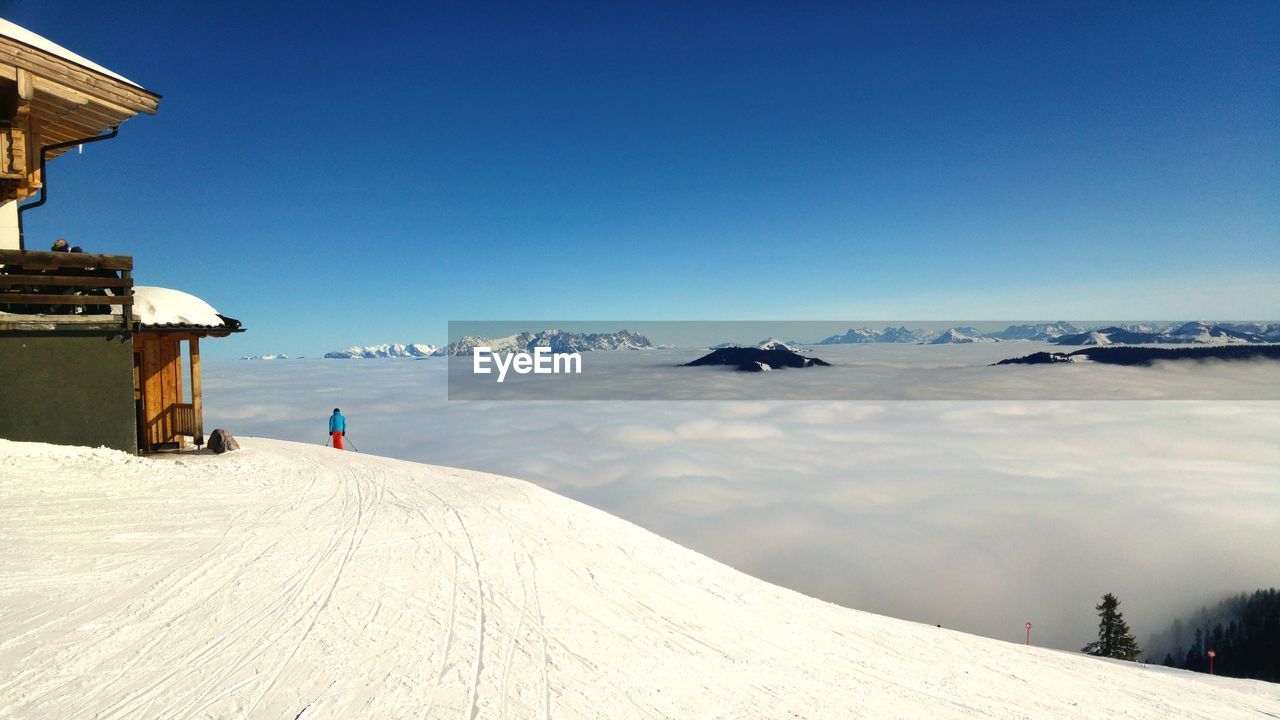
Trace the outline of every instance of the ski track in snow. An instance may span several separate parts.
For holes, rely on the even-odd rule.
[[[595,510],[514,479],[334,451],[329,448],[248,438],[241,452],[220,456],[142,459],[107,451],[0,442],[0,649],[0,720],[36,718],[441,718],[932,717],[943,718],[1252,718],[1280,715],[1280,686],[1138,666],[997,641],[840,608],[756,580]]]

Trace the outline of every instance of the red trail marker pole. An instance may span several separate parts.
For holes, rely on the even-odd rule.
[[[1209,671],[1211,675],[1214,674],[1214,658],[1216,657],[1216,653],[1213,649],[1209,649],[1207,653],[1209,660]]]
[[[1029,645],[1030,643],[1030,637],[1032,625],[1031,621],[1025,624],[1026,632],[1026,644]]]

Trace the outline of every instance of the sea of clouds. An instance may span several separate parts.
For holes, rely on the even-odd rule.
[[[690,369],[683,365],[707,353],[706,349],[664,349],[641,352],[581,352],[581,374],[519,374],[511,370],[501,377],[489,362],[489,373],[475,374],[473,356],[449,358],[448,398],[454,400],[861,400],[1133,400],[1158,399],[1227,400],[1280,400],[1280,364],[1270,360],[1238,361],[1159,361],[1148,367],[1086,362],[1045,365],[993,365],[1000,360],[1041,352],[1069,352],[1076,349],[1036,341],[937,345],[891,344],[838,345],[802,347],[800,353],[827,361],[831,366],[778,370],[767,374],[743,373],[728,365]]]
[[[1020,642],[1030,620],[1035,643],[1076,650],[1097,632],[1093,607],[1104,592],[1115,592],[1140,639],[1190,610],[1232,593],[1280,583],[1280,401],[1111,401],[1011,400],[643,402],[630,401],[448,402],[445,359],[425,360],[206,362],[204,378],[206,427],[225,427],[237,434],[324,444],[329,412],[338,405],[349,418],[349,438],[362,452],[512,475],[600,508],[754,575],[842,605]],[[1114,383],[1114,369],[1137,374],[1141,397],[1158,397],[1183,379],[1214,396],[1238,397],[1242,386],[1260,387],[1258,397],[1277,397],[1276,370],[1256,364],[1193,363],[1163,368],[1107,368],[1099,383]],[[910,345],[917,358],[898,359],[922,387],[946,381],[962,349]],[[748,375],[715,368],[687,368],[680,372],[713,372],[717,382],[754,382],[785,373],[817,373],[821,368]],[[1055,370],[1063,366],[1040,366],[1005,375],[1016,389],[1030,370]],[[984,397],[1000,397],[999,388],[985,387]],[[985,360],[989,346],[968,350]]]

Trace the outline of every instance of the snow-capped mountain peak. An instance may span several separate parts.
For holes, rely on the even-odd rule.
[[[946,329],[935,338],[929,341],[929,344],[959,344],[982,343],[999,342],[996,338],[990,337],[975,328],[968,326],[962,326]]]
[[[326,353],[323,357],[331,359],[364,359],[387,358],[424,358],[443,354],[437,346],[418,343],[390,343],[386,344],[365,346],[354,346],[345,350]]]
[[[1278,339],[1238,330],[1219,324],[1196,321],[1184,323],[1164,330],[1135,330],[1130,328],[1147,326],[1112,326],[1086,332],[1060,336],[1049,341],[1062,345],[1147,344],[1208,344],[1223,345],[1273,342]]]
[[[1060,322],[1012,325],[1000,332],[991,334],[991,337],[1002,340],[1016,340],[1045,341],[1054,339],[1061,336],[1079,333],[1081,329],[1069,323],[1058,321]]]
[[[755,345],[756,348],[765,350],[782,349],[795,352],[795,348],[790,344],[773,337],[767,339],[760,342]]]
[[[536,347],[547,347],[556,352],[574,352],[636,350],[653,350],[653,345],[645,336],[625,329],[606,333],[581,333],[549,329],[534,333],[525,331],[501,338],[487,338],[476,336],[466,336],[444,348],[441,353],[448,355],[471,355],[475,347],[488,346],[495,352],[528,351]]]

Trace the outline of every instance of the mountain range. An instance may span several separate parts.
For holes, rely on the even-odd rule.
[[[1054,344],[1083,346],[1087,345],[1138,344],[1200,344],[1219,345],[1268,343],[1280,341],[1280,327],[1257,323],[1247,324],[1259,332],[1251,332],[1235,328],[1239,326],[1211,324],[1203,322],[1189,322],[1161,330],[1145,327],[1139,329],[1122,326],[1113,326],[1061,336],[1048,340]]]
[[[744,345],[740,343],[728,342],[709,346],[707,349],[712,350],[735,348],[751,348],[763,350],[775,350],[780,349],[795,352],[795,348],[801,344],[793,341],[789,343],[771,337],[752,345]]]
[[[387,358],[422,358],[443,355],[443,351],[436,346],[417,343],[404,344],[398,343],[364,346],[354,346],[345,350],[325,353],[324,357],[330,359],[364,359]]]
[[[1079,328],[1064,322],[1012,325],[998,333],[986,333],[970,326],[958,326],[939,331],[904,327],[886,327],[878,332],[867,327],[851,328],[842,334],[830,336],[816,343],[820,345],[878,343],[943,344],[962,344],[1008,340],[1047,340],[1067,334],[1080,332]]]
[[[956,326],[941,331],[889,326],[877,331],[864,326],[822,339],[813,345],[890,343],[909,344],[966,344],[1005,341],[1037,341],[1076,346],[1156,344],[1195,344],[1218,345],[1266,343],[1280,343],[1280,323],[1213,323],[1197,322],[1158,324],[1123,324],[1093,328],[1082,328],[1067,322],[1058,322],[1011,325],[999,332],[985,332],[971,326]],[[488,346],[496,352],[527,351],[539,346],[549,347],[555,352],[577,352],[655,349],[646,336],[625,329],[608,333],[581,333],[549,329],[534,333],[526,331],[499,338],[467,336],[444,347],[418,343],[394,343],[354,347],[324,354],[331,359],[378,358],[421,358],[437,356],[468,356],[476,346]],[[739,343],[724,343],[708,346],[710,350],[738,347],[793,350],[808,343],[785,342],[772,337],[747,347]],[[241,358],[247,360],[288,359],[286,355],[260,355]]]
[[[999,332],[984,332],[969,326],[952,327],[942,331],[887,327],[879,331],[864,327],[848,329],[845,333],[831,336],[819,341],[818,345],[877,343],[956,344],[1003,341],[1039,341],[1068,345],[1140,344],[1239,344],[1280,342],[1280,323],[1210,323],[1199,321],[1161,325],[1142,324],[1120,325],[1086,329],[1064,322],[1011,325]]]
[[[495,352],[529,351],[537,347],[548,347],[554,352],[572,353],[576,352],[631,350],[647,350],[655,348],[645,336],[624,329],[616,332],[587,334],[550,329],[535,333],[523,332],[500,338],[487,338],[476,336],[466,336],[444,348],[441,353],[451,356],[470,356],[475,347],[489,347]]]

